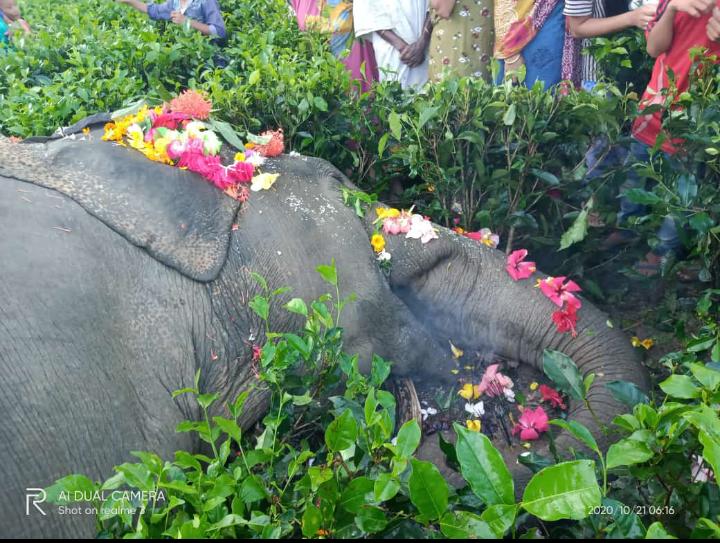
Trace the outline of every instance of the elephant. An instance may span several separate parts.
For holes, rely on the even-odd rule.
[[[44,488],[68,473],[84,473],[99,480],[110,476],[113,466],[131,460],[129,450],[151,450],[168,459],[175,450],[199,450],[198,439],[174,431],[177,422],[198,417],[198,407],[185,396],[171,397],[171,391],[191,386],[197,369],[201,370],[201,390],[221,393],[221,404],[232,400],[253,382],[252,344],[261,343],[264,327],[247,305],[259,288],[251,273],[263,275],[271,288],[291,286],[293,295],[312,300],[328,290],[314,268],[335,259],[342,292],[356,292],[358,300],[342,312],[346,350],[367,361],[373,352],[394,362],[393,375],[452,380],[453,359],[447,344],[484,349],[539,369],[544,349],[560,350],[572,358],[583,373],[597,374],[588,396],[594,416],[581,401],[571,403],[569,417],[586,425],[606,447],[599,424],[608,424],[622,409],[604,385],[611,380],[628,380],[645,389],[649,378],[624,333],[606,325],[607,315],[584,300],[576,338],[557,332],[550,316],[555,307],[530,281],[513,281],[505,270],[505,254],[438,226],[438,238],[426,243],[400,236],[386,236],[393,267],[388,275],[380,270],[369,242],[374,212],[361,218],[341,201],[341,187],[354,188],[341,172],[322,159],[291,155],[268,159],[262,170],[281,174],[273,189],[255,193],[242,205],[193,173],[150,161],[135,151],[101,140],[101,129],[95,127],[86,137],[17,143],[0,137],[0,413],[0,472],[5,489],[0,500],[0,525],[7,537],[76,537],[93,535],[93,519],[83,515],[63,516],[46,504],[42,515],[30,501],[31,489]],[[252,392],[240,423],[245,429],[259,420],[269,404],[266,395]],[[274,330],[290,331],[302,325],[297,316],[278,309],[270,315]],[[571,439],[562,434],[556,439],[560,451]]]

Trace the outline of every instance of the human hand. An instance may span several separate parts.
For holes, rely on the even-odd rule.
[[[715,0],[671,0],[670,6],[676,11],[687,13],[693,17],[700,17],[700,16],[711,12],[715,4]]]
[[[712,11],[712,16],[708,22],[706,30],[709,38],[713,41],[720,41],[720,8],[716,7]]]
[[[630,12],[632,23],[635,26],[641,29],[645,30],[650,22],[655,16],[657,8],[657,4],[652,3],[650,4],[646,4]]]
[[[173,11],[171,14],[171,19],[173,23],[180,25],[184,24],[186,18],[183,13],[182,13],[178,11]]]
[[[421,65],[425,59],[426,42],[422,39],[408,45],[401,50],[401,61],[412,68]]]
[[[19,25],[22,29],[26,35],[30,35],[32,32],[30,27],[28,23],[23,19],[18,19],[17,21]]]

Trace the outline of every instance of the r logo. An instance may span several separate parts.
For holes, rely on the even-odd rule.
[[[26,515],[29,516],[30,515],[31,503],[38,512],[45,516],[46,514],[42,509],[39,504],[45,502],[46,498],[46,493],[44,489],[40,488],[26,488]]]

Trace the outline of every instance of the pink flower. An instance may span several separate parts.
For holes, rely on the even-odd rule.
[[[528,256],[528,251],[524,249],[520,249],[511,253],[507,258],[506,270],[513,280],[516,281],[529,278],[536,270],[536,266],[535,262],[524,262],[524,259]]]
[[[251,181],[254,173],[254,166],[247,162],[237,162],[228,168],[228,172],[230,176],[235,182],[242,183],[247,183]]]
[[[527,408],[523,410],[518,422],[513,429],[513,435],[520,434],[520,438],[525,441],[533,441],[538,439],[541,433],[548,431],[549,427],[547,414],[542,407],[537,407],[535,410]]]
[[[553,407],[558,408],[565,410],[567,407],[564,403],[558,391],[544,384],[539,386],[539,391],[542,397],[542,402],[549,402]]]
[[[168,145],[166,149],[169,158],[173,160],[179,159],[181,155],[185,152],[187,148],[187,144],[181,140],[177,139],[171,141]]]
[[[394,235],[401,234],[406,234],[410,231],[412,224],[412,214],[406,211],[402,211],[398,216],[385,218],[383,222],[383,233]]]
[[[574,298],[574,302],[568,301],[566,308],[553,312],[552,319],[556,326],[557,331],[560,333],[571,333],[573,338],[577,337],[577,332],[576,328],[577,322],[577,298]]]
[[[464,234],[467,237],[474,240],[479,242],[491,248],[497,248],[500,240],[498,235],[492,233],[490,229],[486,228],[482,228],[479,232],[471,232]]]
[[[538,282],[540,288],[544,295],[559,307],[562,307],[566,301],[570,305],[574,305],[575,309],[579,309],[582,304],[572,293],[581,291],[581,288],[574,282],[570,280],[566,281],[566,276],[560,276],[558,277],[549,277]]]
[[[478,388],[479,395],[484,393],[491,397],[502,396],[508,397],[506,391],[510,389],[514,386],[512,380],[498,371],[499,364],[493,364],[486,369]]]
[[[416,214],[411,216],[410,227],[406,235],[407,238],[414,239],[421,239],[423,244],[427,243],[433,239],[438,239],[438,235],[430,221],[422,216]]]
[[[175,130],[178,126],[179,122],[191,118],[188,114],[181,112],[164,112],[153,119],[152,128],[158,128],[163,127]]]

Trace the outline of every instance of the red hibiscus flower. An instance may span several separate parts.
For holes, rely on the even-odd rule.
[[[576,306],[577,298],[572,304],[569,300],[564,310],[555,311],[552,316],[552,319],[556,326],[557,331],[560,333],[571,333],[573,338],[577,337],[576,324],[577,326],[577,304]]]
[[[564,403],[558,391],[546,385],[540,385],[539,390],[542,397],[542,402],[549,402],[552,407],[559,408],[564,410],[568,408]]]
[[[574,305],[577,310],[581,307],[581,302],[572,294],[582,290],[576,283],[570,280],[566,280],[565,276],[549,277],[543,280],[539,281],[540,288],[544,295],[559,307],[561,307],[566,303]]]
[[[507,258],[506,270],[513,280],[516,281],[529,278],[536,270],[536,266],[535,262],[525,262],[524,259],[528,256],[528,251],[522,248],[511,253]]]
[[[537,440],[543,432],[548,431],[549,427],[547,414],[542,407],[537,407],[535,410],[527,408],[523,410],[522,414],[512,431],[513,435],[520,434],[520,438],[525,441],[530,441]]]
[[[190,116],[182,112],[164,112],[153,119],[152,127],[156,129],[162,127],[174,130],[177,129],[179,123],[184,120],[190,119]]]

